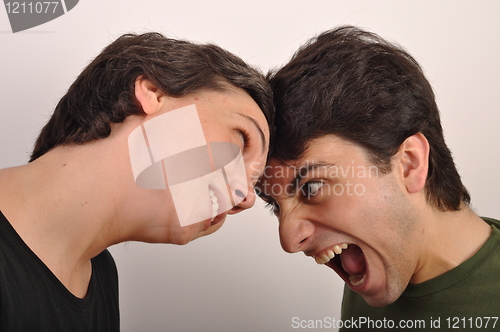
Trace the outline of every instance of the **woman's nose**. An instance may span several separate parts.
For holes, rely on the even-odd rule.
[[[239,203],[235,205],[232,209],[228,211],[228,214],[235,214],[240,212],[246,209],[251,208],[254,204],[256,199],[256,195],[253,187],[249,184],[246,196],[241,190],[237,189],[234,192],[234,196],[232,197],[235,197]]]

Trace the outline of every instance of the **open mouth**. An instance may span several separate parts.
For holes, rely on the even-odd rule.
[[[364,254],[360,247],[354,244],[342,243],[324,251],[321,254],[314,256],[317,263],[319,264],[323,264],[333,269],[353,290],[361,288],[365,284],[367,277],[367,266]]]
[[[214,190],[210,189],[209,190],[209,194],[212,205],[212,212],[210,221],[209,226],[212,226],[217,224],[225,219],[225,214],[219,213],[220,207],[219,200],[217,194]]]
[[[213,222],[218,213],[219,206],[218,201],[218,199],[213,190],[209,189],[209,193],[210,199],[212,203],[212,209],[211,222]]]

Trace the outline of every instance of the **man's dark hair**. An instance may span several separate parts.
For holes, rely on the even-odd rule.
[[[134,89],[136,79],[142,75],[153,83],[166,94],[173,97],[179,97],[202,90],[224,91],[229,83],[244,90],[253,98],[264,114],[271,127],[274,112],[269,84],[262,73],[246,64],[242,59],[214,44],[198,44],[186,41],[167,38],[159,33],[146,33],[141,35],[131,34],[123,35],[107,47],[86,67],[59,102],[52,116],[41,132],[36,142],[30,161],[34,160],[56,146],[68,144],[81,144],[109,136],[112,124],[123,122],[127,116],[142,113],[142,108],[135,98]]]
[[[297,51],[287,65],[268,75],[273,90],[276,113],[274,137],[269,158],[287,161],[299,159],[305,152],[311,140],[331,133],[361,146],[371,155],[372,161],[386,173],[391,171],[390,162],[402,143],[410,136],[421,132],[430,144],[429,166],[425,189],[429,203],[441,210],[459,210],[463,203],[469,204],[470,197],[462,182],[454,164],[452,156],[444,140],[440,118],[433,91],[416,60],[399,46],[391,44],[375,34],[350,26],[344,26],[323,33],[312,39]]]

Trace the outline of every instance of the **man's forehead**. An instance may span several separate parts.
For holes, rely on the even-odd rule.
[[[351,162],[353,157],[361,157],[368,159],[369,153],[363,147],[358,144],[334,134],[328,134],[311,140],[307,143],[304,151],[299,158],[292,160],[283,160],[276,158],[270,157],[267,163],[270,171],[284,167],[299,169],[310,167],[310,165],[333,164],[337,164],[339,165],[345,162]]]
[[[275,176],[277,172],[282,173],[291,173],[289,174],[293,176],[293,171],[298,168],[297,167],[299,160],[291,161],[287,161],[287,162],[276,159],[271,159],[267,162],[263,176],[264,180],[266,178],[271,178]]]
[[[328,148],[327,142],[319,142],[322,143],[318,145],[312,144],[306,150],[299,158],[291,160],[285,160],[278,158],[274,158],[271,156],[268,160],[266,164],[266,169],[272,172],[276,170],[286,169],[295,170],[303,169],[311,165],[320,164],[329,164],[340,161],[338,154],[334,146],[330,146],[330,149],[326,149]],[[314,148],[316,147],[320,149]]]

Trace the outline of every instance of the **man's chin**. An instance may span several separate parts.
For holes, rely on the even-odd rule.
[[[360,294],[368,305],[372,307],[383,307],[391,304],[395,302],[401,295],[400,293],[399,295],[393,294],[379,294],[375,295],[361,294],[360,292]]]

